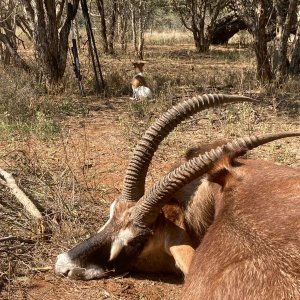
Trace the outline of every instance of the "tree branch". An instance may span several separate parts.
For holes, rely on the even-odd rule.
[[[31,70],[30,66],[26,63],[24,59],[20,57],[20,56],[14,48],[13,46],[6,35],[0,32],[0,42],[4,43],[4,44],[12,57],[14,58],[15,64],[23,69],[27,72],[30,72]]]
[[[28,213],[36,219],[42,222],[43,217],[41,213],[38,209],[34,204],[27,196],[18,186],[15,181],[15,180],[11,174],[0,168],[0,184],[1,184],[9,188],[11,192],[16,198],[24,207]]]
[[[29,239],[25,239],[21,237],[17,236],[9,236],[1,238],[0,237],[0,242],[15,241],[17,241],[23,243],[28,243],[32,244],[36,242],[36,241]]]

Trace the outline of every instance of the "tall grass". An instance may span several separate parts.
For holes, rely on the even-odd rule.
[[[22,134],[30,133],[42,138],[50,138],[56,135],[59,131],[59,123],[61,116],[74,113],[79,114],[84,112],[84,103],[79,105],[74,99],[74,96],[70,96],[66,91],[62,92],[61,88],[52,92],[47,91],[44,86],[38,84],[35,78],[32,74],[27,74],[16,68],[6,68],[0,67],[0,76],[3,83],[0,88],[0,138],[3,139],[11,137],[22,136]]]
[[[192,43],[193,39],[192,35],[190,31],[179,31],[174,30],[170,31],[162,31],[164,32],[156,31],[149,31],[145,33],[145,37],[147,44],[154,45],[168,45],[183,44]]]

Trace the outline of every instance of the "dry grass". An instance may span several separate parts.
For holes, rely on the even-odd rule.
[[[154,45],[175,45],[179,43],[192,43],[193,41],[192,33],[189,31],[185,31],[171,30],[169,31],[161,31],[163,32],[155,31],[151,31],[146,33],[145,35],[145,39],[149,44]]]
[[[252,54],[248,49],[235,47],[213,47],[211,54],[201,55],[194,52],[192,44],[161,45],[157,42],[147,47],[146,54],[148,60],[145,70],[146,76],[155,96],[153,101],[129,102],[130,81],[133,74],[130,58],[115,58],[107,57],[103,59],[103,72],[107,81],[106,96],[94,96],[80,97],[70,68],[64,83],[56,92],[48,93],[23,74],[16,71],[0,69],[0,75],[8,83],[0,88],[0,166],[13,173],[20,187],[40,206],[50,225],[51,232],[46,239],[40,239],[35,233],[33,223],[23,209],[4,187],[0,186],[0,215],[1,219],[0,238],[11,235],[21,239],[0,242],[0,294],[3,299],[76,299],[84,298],[93,299],[177,299],[180,289],[179,285],[157,282],[152,276],[137,280],[130,278],[87,283],[76,282],[55,278],[52,272],[42,268],[53,265],[56,255],[93,233],[106,219],[109,205],[121,189],[123,176],[132,147],[155,118],[174,104],[195,94],[212,93],[245,94],[261,100],[261,105],[244,104],[230,105],[200,113],[185,121],[163,142],[150,168],[147,185],[151,185],[162,174],[191,146],[197,143],[225,137],[230,138],[247,134],[299,130],[299,84],[295,78],[280,89],[260,85],[255,79]],[[287,165],[299,167],[299,139],[291,138],[270,144],[253,151],[253,156],[272,160]],[[93,85],[89,64],[83,66],[85,78],[84,84],[87,91],[92,91]],[[168,278],[161,278],[165,281],[178,282]]]

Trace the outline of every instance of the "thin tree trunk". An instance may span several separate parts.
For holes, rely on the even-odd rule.
[[[277,81],[280,82],[284,81],[288,75],[289,63],[287,56],[288,40],[290,33],[292,21],[296,12],[297,4],[298,0],[291,0],[289,4],[288,11],[286,14],[283,12],[282,1],[274,1],[275,5],[276,13],[276,31],[275,46],[275,50],[273,56],[273,70]]]
[[[18,15],[16,19],[16,23],[21,30],[22,30],[29,40],[32,40],[33,34],[33,32],[30,26],[27,21],[24,17]]]
[[[262,82],[269,82],[273,79],[273,75],[271,69],[271,68],[268,51],[267,47],[267,43],[265,38],[265,34],[264,30],[262,31],[256,32],[254,43],[254,49],[256,57],[257,65],[257,73],[258,79]]]
[[[57,62],[58,60],[58,77],[57,79],[58,81],[63,77],[66,67],[68,50],[69,46],[69,35],[71,28],[72,20],[75,18],[77,11],[79,3],[79,0],[73,1],[73,5],[69,3],[67,5],[67,14],[66,19],[63,26],[62,27],[59,34],[58,56]]]
[[[100,33],[102,40],[102,45],[103,51],[106,55],[109,52],[108,49],[107,29],[106,26],[105,13],[104,4],[103,0],[98,0],[96,1],[100,17]]]
[[[110,54],[114,54],[114,49],[115,31],[116,27],[117,13],[117,0],[113,0],[113,4],[111,20],[110,25],[108,37],[108,51]]]
[[[128,21],[129,13],[127,1],[119,1],[118,11],[119,27],[118,25],[119,31],[119,41],[121,45],[121,48],[123,52],[126,52],[127,48],[127,37]]]
[[[134,50],[137,56],[138,50],[137,42],[137,38],[136,21],[136,15],[134,6],[132,5],[131,9],[131,13],[132,29],[132,41]]]
[[[127,34],[128,23],[126,17],[124,17],[123,19],[122,17],[121,24],[120,38],[121,48],[123,52],[126,52],[127,48],[127,39],[126,32]]]
[[[300,22],[298,22],[298,26],[295,39],[295,44],[292,55],[291,59],[290,68],[289,70],[291,74],[296,75],[296,74],[300,74]]]
[[[23,69],[27,72],[29,72],[31,69],[29,65],[27,64],[25,60],[20,57],[16,50],[11,43],[5,34],[1,33],[0,34],[0,41],[5,45],[6,49],[9,53],[11,57],[12,57],[15,64],[17,66]]]
[[[139,16],[139,37],[138,50],[137,55],[138,59],[143,60],[144,48],[144,33],[143,18],[142,7],[140,7]]]

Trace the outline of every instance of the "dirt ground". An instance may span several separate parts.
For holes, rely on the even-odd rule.
[[[16,139],[0,143],[0,166],[11,170],[27,193],[35,198],[47,209],[46,214],[51,227],[51,234],[47,240],[41,240],[32,232],[28,228],[31,224],[23,210],[4,188],[0,192],[6,197],[0,207],[10,209],[7,213],[3,213],[3,222],[0,229],[1,236],[16,235],[33,240],[33,245],[25,242],[0,244],[1,264],[0,298],[4,300],[31,299],[47,300],[96,299],[179,299],[183,279],[172,275],[123,274],[117,278],[86,282],[74,281],[54,275],[53,267],[57,255],[63,251],[68,249],[94,232],[107,220],[109,205],[121,191],[123,178],[131,151],[142,129],[147,126],[143,118],[135,119],[129,114],[135,113],[127,97],[117,97],[106,100],[91,97],[86,100],[90,112],[85,116],[73,116],[64,118],[62,122],[63,129],[59,137],[46,141],[30,136],[23,140]],[[274,102],[269,94],[262,105],[239,104],[198,114],[185,122],[162,144],[150,168],[147,183],[148,187],[171,167],[173,163],[181,159],[187,148],[200,142],[206,142],[224,137],[229,138],[245,134],[284,131],[299,131],[299,99],[294,97],[292,106],[281,105],[274,107]],[[250,156],[266,159],[299,168],[299,138],[291,138],[270,144],[253,151]],[[186,71],[190,70],[192,62],[186,59],[169,64],[175,73],[179,65]],[[219,67],[225,61],[220,57],[212,62]],[[158,73],[159,63],[152,68]],[[204,92],[211,92],[209,85]],[[225,65],[225,69],[230,68],[230,63]],[[254,92],[253,96],[262,97]],[[234,93],[238,91],[228,91]]]

